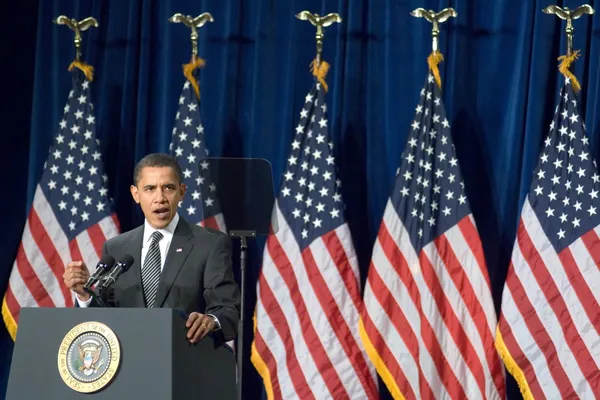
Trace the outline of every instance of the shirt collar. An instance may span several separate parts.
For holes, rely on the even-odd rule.
[[[147,220],[145,220],[144,229],[143,240],[143,244],[147,243],[151,239],[151,235],[154,231],[158,231],[162,233],[166,237],[170,239],[173,235],[177,226],[179,219],[178,213],[176,213],[174,217],[170,223],[166,227],[161,229],[157,229],[151,226]]]

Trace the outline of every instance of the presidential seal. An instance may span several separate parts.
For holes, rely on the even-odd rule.
[[[97,322],[86,322],[76,326],[67,333],[60,345],[58,355],[58,367],[61,377],[67,386],[76,391],[84,393],[91,393],[101,390],[111,382],[119,367],[121,354],[118,339],[112,330],[104,324]]]

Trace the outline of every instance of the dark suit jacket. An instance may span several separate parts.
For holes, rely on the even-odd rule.
[[[232,272],[232,248],[230,238],[222,232],[187,223],[181,216],[170,244],[160,280],[155,307],[175,308],[183,310],[187,313],[196,312],[217,316],[222,329],[214,332],[212,336],[217,343],[231,340],[236,336],[240,312],[240,293]],[[141,272],[141,254],[144,225],[108,240],[103,247],[103,255],[109,254],[118,261],[128,253],[135,259],[132,265],[103,296],[103,300],[108,307],[146,307],[142,289]],[[90,306],[100,306],[94,299]]]

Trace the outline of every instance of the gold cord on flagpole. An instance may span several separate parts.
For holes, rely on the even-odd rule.
[[[570,80],[574,90],[577,93],[580,89],[580,85],[574,74],[570,71],[570,67],[579,56],[579,50],[573,51],[573,44],[574,29],[572,21],[577,19],[586,14],[593,15],[595,11],[589,4],[584,4],[572,10],[567,7],[562,8],[556,5],[551,5],[546,7],[541,11],[547,14],[555,15],[561,19],[567,21],[565,31],[567,38],[567,50],[566,55],[561,56],[557,59],[560,61],[559,70],[564,76]]]
[[[316,57],[311,63],[311,71],[321,84],[326,91],[328,90],[328,86],[325,80],[329,67],[328,63],[322,60],[322,54],[324,34],[324,28],[330,26],[334,23],[341,23],[342,19],[340,15],[336,13],[331,13],[322,17],[318,14],[314,14],[305,10],[295,15],[296,18],[300,20],[308,21],[317,28],[316,35]]]
[[[174,14],[169,20],[169,22],[176,23],[182,23],[186,26],[191,29],[190,38],[192,46],[192,54],[190,63],[183,65],[183,71],[186,78],[191,84],[199,100],[200,98],[200,90],[199,85],[193,73],[197,68],[201,68],[205,65],[205,61],[198,57],[198,33],[197,28],[200,28],[208,22],[215,22],[213,17],[209,12],[205,12],[195,17],[193,17],[179,13]]]
[[[439,88],[441,88],[441,79],[438,66],[443,60],[443,56],[439,51],[439,33],[440,35],[439,24],[440,24],[446,21],[451,17],[457,17],[457,12],[452,8],[446,8],[436,13],[434,10],[426,10],[423,8],[417,8],[410,13],[411,16],[424,18],[428,22],[432,23],[432,51],[427,60],[429,67],[433,74]]]
[[[80,69],[85,75],[88,81],[93,81],[93,67],[82,62],[81,59],[81,49],[82,41],[81,32],[88,30],[91,27],[99,27],[98,23],[96,19],[92,17],[88,17],[82,20],[78,21],[75,19],[69,19],[66,15],[61,15],[52,22],[58,25],[64,25],[70,28],[75,33],[74,42],[76,51],[75,60],[69,65],[69,72],[75,67]]]

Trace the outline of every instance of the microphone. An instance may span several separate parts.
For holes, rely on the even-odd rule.
[[[95,273],[89,277],[83,288],[86,291],[92,287],[102,276],[110,271],[113,267],[115,263],[115,258],[109,255],[105,255],[97,264]]]
[[[125,255],[115,266],[107,276],[103,280],[101,284],[99,284],[99,290],[103,291],[114,284],[121,274],[125,272],[130,268],[134,261],[133,257],[129,255]]]

